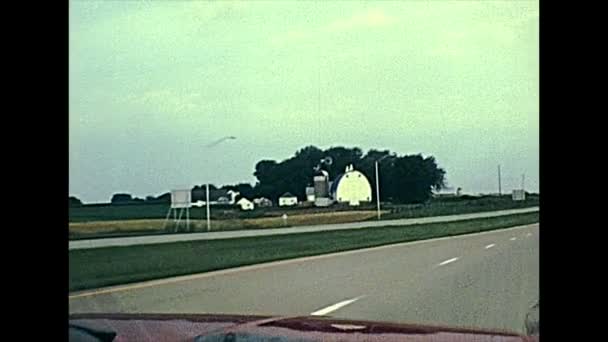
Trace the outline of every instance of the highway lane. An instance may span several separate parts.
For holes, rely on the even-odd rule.
[[[539,207],[525,208],[487,212],[453,215],[438,216],[418,218],[374,221],[370,221],[336,224],[301,226],[285,228],[265,229],[258,229],[231,231],[200,233],[177,234],[130,237],[110,238],[69,241],[69,250],[78,249],[96,248],[116,246],[124,246],[144,244],[171,243],[169,242],[200,240],[222,239],[269,235],[286,234],[346,229],[357,229],[371,227],[421,224],[439,222],[446,222],[479,218],[493,217],[520,213],[535,212],[539,211]]]
[[[265,264],[224,271],[128,286],[103,293],[85,292],[70,297],[69,312],[165,312],[300,315],[318,314],[344,318],[440,324],[503,329],[522,332],[526,313],[538,298],[538,246],[539,224],[470,235],[408,243]]]

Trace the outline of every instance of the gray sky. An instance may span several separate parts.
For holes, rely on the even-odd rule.
[[[446,171],[448,184],[470,193],[497,191],[497,165],[502,164],[503,192],[519,186],[522,172],[526,174],[526,189],[538,192],[539,149],[538,1],[425,1],[323,2],[251,1],[247,2],[175,1],[70,1],[69,93],[70,193],[87,202],[107,202],[114,192],[129,192],[136,196],[156,195],[187,184],[253,182],[254,163],[265,158],[283,160],[306,145],[389,149],[400,154],[417,153],[434,156]],[[238,137],[209,149],[204,146],[228,134]]]

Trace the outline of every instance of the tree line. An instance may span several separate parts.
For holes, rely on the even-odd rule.
[[[397,203],[422,203],[430,199],[433,191],[443,189],[446,183],[445,170],[439,167],[434,157],[430,156],[425,157],[420,154],[399,155],[388,150],[381,150],[371,149],[364,154],[359,147],[331,147],[324,150],[314,146],[307,146],[297,151],[291,158],[280,161],[267,159],[259,161],[254,167],[255,184],[243,183],[221,186],[219,189],[238,191],[241,196],[249,198],[264,197],[271,199],[275,203],[283,193],[289,192],[297,196],[301,200],[305,199],[305,188],[312,185],[316,167],[320,167],[329,173],[330,180],[334,180],[345,171],[346,166],[352,164],[355,169],[363,173],[368,179],[373,189],[372,193],[375,201],[375,168],[374,163],[378,160],[380,196],[381,201],[387,201]],[[171,199],[170,192],[157,196],[148,196],[144,199],[134,198],[129,194],[123,193],[112,195],[111,204],[158,203],[169,203]],[[320,163],[321,159],[331,157],[332,164]],[[79,199],[70,197],[70,205],[78,205]],[[204,185],[197,185],[192,189],[193,193],[198,190],[204,189]],[[209,185],[212,191],[219,188],[214,185]]]
[[[291,158],[278,162],[274,160],[262,160],[256,164],[254,174],[257,179],[253,192],[257,195],[267,197],[274,200],[286,191],[295,195],[300,199],[305,199],[305,188],[312,185],[315,168],[321,160],[330,156],[332,164],[322,164],[321,168],[329,173],[330,180],[334,180],[345,171],[346,166],[351,165],[366,176],[374,189],[375,187],[375,170],[374,163],[378,160],[380,195],[382,201],[387,201],[403,203],[421,203],[426,201],[431,197],[433,190],[438,190],[444,187],[446,182],[445,171],[439,167],[433,156],[424,157],[420,154],[408,155],[399,155],[388,150],[380,150],[372,149],[364,154],[360,148],[334,147],[323,150],[314,146],[308,146],[299,150]],[[375,200],[375,191],[372,192]]]

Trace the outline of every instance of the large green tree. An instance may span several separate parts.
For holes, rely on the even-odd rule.
[[[365,174],[375,190],[375,162],[379,160],[380,186],[381,200],[405,203],[420,203],[429,199],[433,191],[445,186],[445,171],[439,167],[433,156],[425,157],[419,154],[399,156],[387,150],[379,150],[371,149],[364,155],[359,147],[350,148],[338,146],[322,150],[314,146],[308,146],[296,152],[294,156],[281,162],[270,160],[262,160],[256,164],[254,175],[258,181],[253,190],[256,196],[262,196],[270,198],[275,201],[283,192],[290,192],[302,199],[305,199],[305,187],[311,185],[316,165],[328,171],[332,180],[344,171],[347,165],[352,164],[358,170]],[[320,164],[320,160],[331,156],[332,164]]]
[[[399,202],[406,203],[420,203],[429,199],[433,190],[438,190],[445,186],[445,171],[437,166],[434,157],[429,157],[425,158],[420,155],[408,155],[397,158],[394,162],[393,167],[388,170],[390,173],[387,178],[389,184],[386,188],[387,196]]]
[[[234,190],[239,192],[241,196],[249,198],[258,197],[267,197],[276,203],[279,196],[286,192],[294,194],[301,200],[305,200],[305,187],[312,186],[315,170],[319,167],[329,172],[330,180],[334,180],[345,171],[346,166],[351,164],[358,170],[365,174],[372,186],[373,201],[376,199],[375,185],[376,181],[375,164],[378,160],[380,194],[381,200],[400,203],[421,203],[426,201],[431,197],[432,191],[440,189],[445,186],[445,171],[439,167],[433,156],[424,157],[420,154],[400,156],[388,150],[370,149],[365,155],[359,147],[334,146],[324,150],[314,146],[307,146],[297,151],[292,157],[279,162],[267,159],[259,161],[255,166],[254,176],[258,179],[255,185],[244,183],[222,186],[221,190]],[[125,204],[144,201],[140,199],[133,199],[130,194],[115,194],[110,201],[114,204]],[[171,196],[169,192],[156,197],[147,196],[145,202],[150,203],[170,203]],[[192,201],[204,199],[205,185],[195,185],[192,191]],[[210,184],[210,192],[218,189],[215,185]],[[321,160],[331,159],[332,163],[322,163]],[[71,203],[77,204],[76,200],[70,199]]]

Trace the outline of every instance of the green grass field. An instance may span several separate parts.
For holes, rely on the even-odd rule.
[[[383,219],[389,219],[410,218],[436,216],[462,214],[480,212],[503,210],[514,209],[539,206],[539,197],[529,197],[524,201],[512,201],[511,196],[503,196],[501,197],[486,197],[475,199],[449,199],[435,200],[423,205],[412,205],[390,206],[385,207],[385,209],[390,209],[390,213],[383,215]]]
[[[116,205],[105,204],[103,205],[87,205],[80,207],[73,207],[69,208],[69,222],[99,221],[114,220],[143,219],[163,219],[166,217],[169,207],[167,204],[154,204]],[[199,208],[196,208],[191,211],[198,211]],[[197,214],[201,214],[203,212],[197,212]]]
[[[111,205],[89,205],[69,209],[69,238],[73,240],[80,239],[173,233],[172,229],[164,230],[163,228],[168,206],[163,204]],[[367,204],[354,208],[343,206],[333,206],[328,208],[258,208],[251,212],[243,212],[228,206],[212,208],[212,231],[272,228],[278,228],[284,226],[280,216],[284,213],[289,214],[288,226],[353,222],[377,219],[375,214],[370,215],[376,208],[374,204]],[[526,201],[518,202],[512,201],[510,196],[494,197],[489,196],[475,199],[453,198],[432,199],[429,203],[416,205],[383,205],[382,219],[413,218],[482,212],[539,206],[539,196],[530,196]],[[192,232],[206,231],[205,219],[205,208],[191,208]]]
[[[529,196],[525,201],[513,202],[510,196],[493,197],[488,196],[472,199],[447,198],[439,199],[433,199],[425,204],[410,205],[388,204],[383,204],[383,208],[394,211],[393,216],[404,216],[410,217],[433,216],[444,214],[459,213],[467,210],[476,211],[488,211],[535,206],[539,205],[539,196]],[[107,221],[141,219],[164,219],[169,208],[169,204],[141,204],[121,205],[100,204],[96,205],[87,205],[69,208],[69,222]],[[284,212],[294,215],[301,213],[308,214],[341,211],[364,210],[375,210],[375,203],[370,203],[354,208],[343,206],[334,206],[327,208],[257,208],[251,212],[242,212],[231,206],[212,207],[212,218],[221,219],[237,219],[279,216]],[[190,211],[193,218],[205,218],[206,208],[192,207]]]
[[[130,236],[168,233],[172,230],[165,230],[165,219],[146,219],[140,220],[99,221],[81,222],[69,222],[69,236],[71,240],[116,236]],[[368,211],[359,210],[355,211],[342,211],[311,214],[290,215],[287,221],[287,226],[296,226],[320,224],[328,224],[363,221],[376,216],[376,211]],[[211,220],[211,231],[219,231],[276,228],[285,227],[282,217],[261,217],[263,218]],[[206,221],[201,219],[191,221],[191,232],[206,232]],[[167,228],[173,228],[169,224]]]
[[[134,282],[210,271],[277,260],[308,256],[389,244],[485,231],[539,222],[539,213],[531,213],[445,223],[332,231],[217,240],[183,242],[151,245],[75,250],[69,251],[69,290],[73,291]]]
[[[69,222],[111,221],[145,219],[165,219],[169,209],[169,204],[141,204],[119,205],[101,204],[99,205],[87,205],[79,207],[73,207],[69,208]],[[277,217],[285,213],[292,215],[333,212],[340,211],[352,211],[352,208],[341,206],[332,206],[332,208],[303,208],[299,207],[291,208],[279,208],[275,207],[267,208],[257,208],[253,211],[241,211],[236,207],[227,205],[217,206],[213,205],[211,212],[211,218],[220,220],[241,219],[249,219],[267,217]],[[198,219],[206,218],[206,207],[191,207],[190,212],[191,218]],[[368,205],[369,206],[356,208],[358,210],[368,210],[376,208]]]

